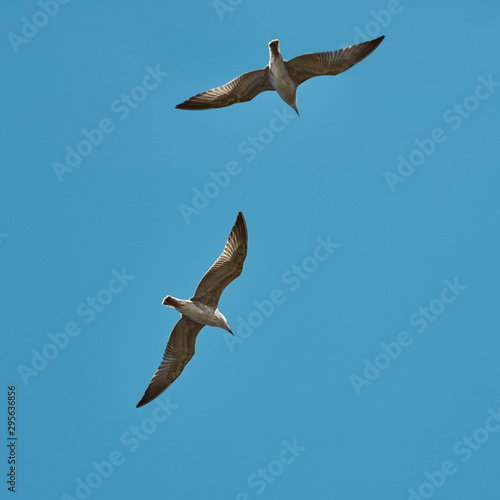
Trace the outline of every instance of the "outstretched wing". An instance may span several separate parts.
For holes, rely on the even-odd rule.
[[[374,40],[357,44],[332,52],[310,53],[299,56],[285,62],[289,74],[296,86],[313,77],[324,75],[336,75],[347,70],[365,58],[377,48],[384,38],[384,35]]]
[[[224,289],[235,279],[241,274],[247,253],[247,247],[248,235],[245,220],[240,211],[229,236],[223,252],[203,277],[198,286],[194,295],[190,300],[200,302],[214,308],[217,307],[220,297]]]
[[[264,91],[274,90],[269,78],[269,70],[267,66],[266,68],[245,73],[225,85],[200,93],[177,105],[176,109],[199,110],[218,108],[229,106],[236,103],[250,101],[257,95]]]
[[[197,336],[204,325],[193,321],[188,318],[183,316],[177,323],[171,333],[164,353],[162,362],[153,376],[144,395],[136,407],[140,407],[148,403],[157,397],[169,387],[172,383],[182,372],[186,365],[194,355],[195,351],[195,344]]]

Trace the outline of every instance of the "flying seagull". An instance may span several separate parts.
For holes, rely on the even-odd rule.
[[[276,90],[282,99],[297,112],[296,90],[299,85],[310,78],[323,75],[336,75],[345,71],[365,58],[377,48],[384,38],[382,36],[374,40],[357,44],[332,52],[325,52],[304,54],[287,61],[282,58],[279,47],[279,40],[274,40],[269,43],[270,57],[269,63],[265,68],[245,73],[225,85],[200,93],[177,105],[176,108],[190,110],[201,110],[225,107],[236,103],[249,101],[262,92]]]
[[[232,229],[222,253],[201,280],[192,298],[188,300],[182,300],[169,296],[165,297],[163,304],[173,308],[181,313],[181,318],[172,330],[160,365],[151,380],[143,397],[136,407],[140,407],[148,403],[164,392],[181,373],[194,354],[197,335],[205,325],[223,328],[232,334],[226,319],[218,309],[218,303],[221,295],[225,288],[242,273],[243,266],[247,253],[247,227],[242,213],[240,212]]]

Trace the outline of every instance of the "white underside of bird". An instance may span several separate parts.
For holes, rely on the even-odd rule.
[[[221,312],[216,308],[212,308],[199,302],[194,301],[190,299],[186,300],[179,299],[169,296],[164,299],[163,304],[167,306],[175,309],[183,315],[196,322],[204,325],[223,328],[231,333],[227,320]]]
[[[274,40],[269,43],[270,54],[269,71],[269,78],[273,87],[284,101],[294,109],[298,115],[296,96],[296,91],[297,87],[294,83],[289,74],[284,61],[279,50],[279,44],[278,40]]]

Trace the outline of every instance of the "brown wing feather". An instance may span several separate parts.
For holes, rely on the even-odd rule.
[[[247,253],[247,247],[248,235],[245,220],[240,211],[229,236],[223,252],[203,277],[198,286],[194,295],[191,299],[215,308],[224,289],[235,279],[241,274]]]
[[[184,316],[177,323],[171,333],[164,353],[162,362],[153,376],[144,395],[136,407],[140,407],[148,403],[157,397],[163,392],[176,380],[195,353],[195,344],[197,336],[204,325],[193,321]]]
[[[347,70],[365,58],[377,48],[384,38],[384,35],[374,40],[357,44],[332,52],[310,53],[293,58],[285,63],[289,74],[293,81],[297,86],[310,78],[323,75],[336,75]]]
[[[245,73],[237,78],[222,86],[200,93],[177,105],[176,108],[190,110],[200,110],[218,108],[229,106],[236,103],[250,101],[257,95],[264,91],[274,90],[269,78],[269,71],[267,66],[266,68]]]

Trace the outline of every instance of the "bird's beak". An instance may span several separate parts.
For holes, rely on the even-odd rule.
[[[232,333],[231,329],[228,328],[229,333],[231,333],[234,337],[233,331]]]

